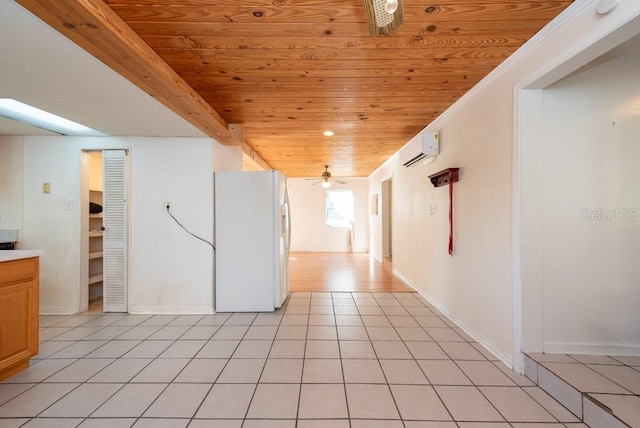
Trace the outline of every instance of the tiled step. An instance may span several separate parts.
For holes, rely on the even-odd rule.
[[[638,394],[636,378],[640,379],[640,372],[624,365],[612,366],[603,365],[589,366],[567,355],[559,354],[535,354],[535,359],[525,354],[525,375],[579,418],[587,425],[593,428],[611,428],[640,427],[640,398]],[[622,379],[627,389],[598,372],[604,367],[617,367],[619,371],[628,370],[631,375],[628,379]]]

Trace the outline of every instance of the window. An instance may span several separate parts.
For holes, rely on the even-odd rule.
[[[350,190],[333,190],[326,193],[326,225],[333,227],[352,227],[353,223],[353,192]]]

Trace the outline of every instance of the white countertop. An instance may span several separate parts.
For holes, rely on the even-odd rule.
[[[0,262],[23,259],[27,258],[43,256],[45,252],[41,250],[0,250]]]

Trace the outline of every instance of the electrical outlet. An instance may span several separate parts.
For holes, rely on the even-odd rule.
[[[169,209],[171,204],[170,201],[164,201],[162,207],[163,210],[167,210]]]

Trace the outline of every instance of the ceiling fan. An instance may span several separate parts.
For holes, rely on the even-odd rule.
[[[364,6],[365,16],[367,20],[370,35],[373,36],[387,35],[400,26],[403,22],[403,11],[402,0],[364,0]]]
[[[322,182],[322,187],[327,188],[331,187],[331,181],[334,181],[340,184],[345,184],[348,182],[336,178],[332,178],[331,174],[328,170],[329,165],[324,165],[325,169],[322,173],[320,177],[316,178],[308,178],[305,180],[317,180],[311,185],[315,185]]]

